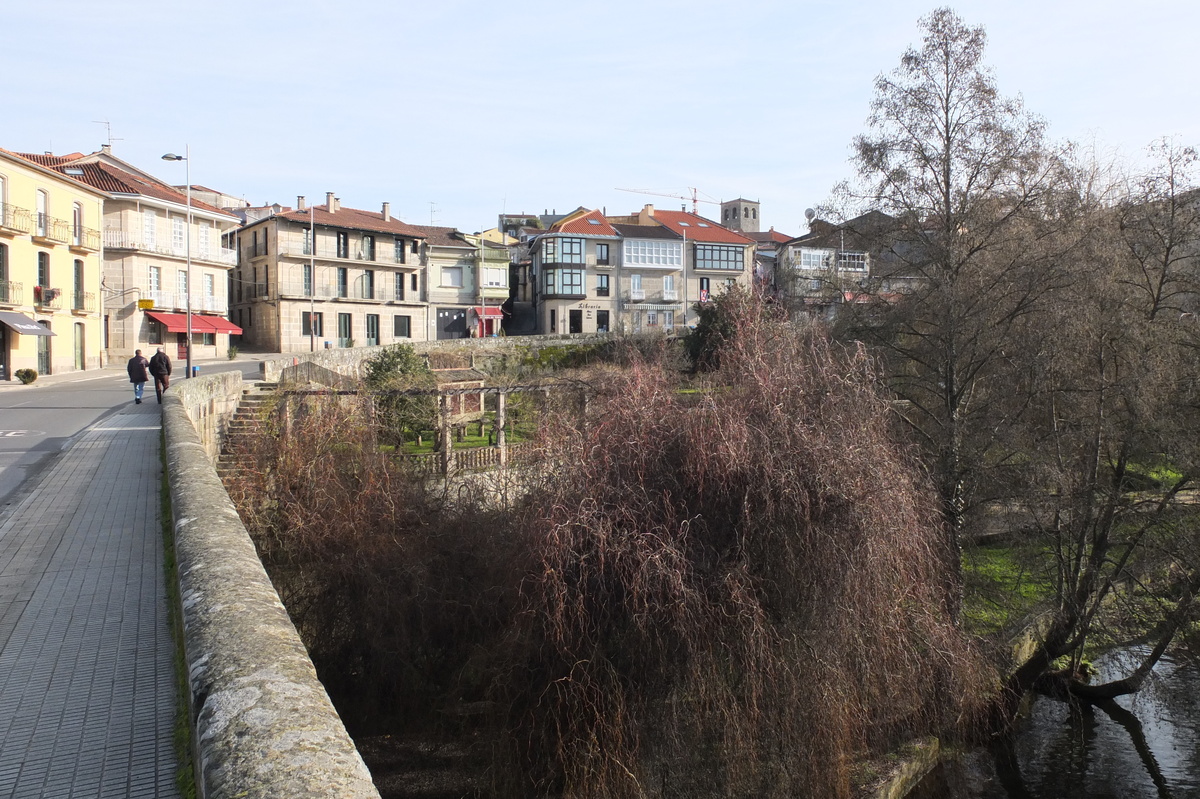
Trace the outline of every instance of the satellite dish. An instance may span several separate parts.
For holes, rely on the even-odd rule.
[[[804,212],[804,216],[810,224],[816,216],[816,211],[812,208],[806,208]]]

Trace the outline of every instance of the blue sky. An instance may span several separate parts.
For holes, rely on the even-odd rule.
[[[14,4],[3,13],[0,73],[6,76],[0,125],[0,147],[20,151],[89,152],[107,140],[103,119],[111,123],[115,154],[173,183],[184,182],[183,165],[160,162],[159,155],[191,145],[193,181],[260,203],[294,204],[298,193],[320,201],[331,190],[349,207],[377,209],[383,200],[405,221],[475,230],[494,225],[497,212],[565,211],[582,205],[626,213],[647,202],[678,208],[680,200],[616,191],[616,186],[679,194],[694,186],[710,199],[760,199],[763,223],[795,235],[804,231],[803,210],[824,200],[835,183],[852,175],[848,159],[852,137],[863,131],[875,76],[895,68],[905,48],[920,41],[916,21],[936,5],[912,0],[688,2],[514,2],[443,0],[431,2],[178,0],[51,0]],[[1200,95],[1194,69],[1200,5],[1182,0],[1130,3],[1105,0],[973,0],[950,5],[968,22],[988,28],[988,57],[1002,92],[1022,95],[1028,109],[1046,118],[1052,138],[1081,140],[1136,160],[1153,139],[1169,134],[1183,144],[1200,145]],[[716,205],[700,205],[701,213],[717,216]]]

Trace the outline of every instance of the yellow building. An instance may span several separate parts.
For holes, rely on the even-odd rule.
[[[0,380],[13,380],[17,369],[35,369],[39,375],[98,369],[104,364],[101,295],[101,227],[103,194],[66,173],[62,174],[25,157],[0,149]]]

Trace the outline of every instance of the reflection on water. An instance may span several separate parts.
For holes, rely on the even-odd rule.
[[[1009,746],[974,754],[932,776],[918,793],[921,799],[948,797],[974,797],[980,799],[1126,799],[1170,797],[1174,799],[1200,799],[1200,672],[1195,663],[1164,658],[1154,669],[1154,677],[1137,695],[1121,698],[1107,707],[1074,709],[1068,704],[1038,697],[1015,740]],[[1137,649],[1107,656],[1097,662],[1099,683],[1128,674],[1145,650]]]

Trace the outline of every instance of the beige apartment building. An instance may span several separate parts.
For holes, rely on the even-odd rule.
[[[331,192],[322,206],[308,206],[304,197],[298,197],[296,208],[247,209],[247,222],[237,234],[238,266],[232,278],[232,317],[248,346],[272,352],[292,352],[427,340],[431,324],[425,286],[425,233],[391,216],[388,202],[377,212],[345,208]]]
[[[102,269],[100,232],[104,195],[74,176],[54,170],[54,156],[22,155],[0,149],[0,380],[13,381],[16,370],[33,369],[40,375],[96,369],[104,365],[100,298]]]
[[[230,336],[242,332],[228,321],[228,276],[236,261],[236,253],[222,246],[223,237],[239,225],[237,216],[189,197],[185,192],[114,156],[108,144],[90,155],[43,156],[47,165],[103,192],[103,301],[106,352],[109,360],[128,359],[135,350],[162,346],[173,359],[187,359],[187,311],[190,304],[193,359],[222,357],[227,353]]]

